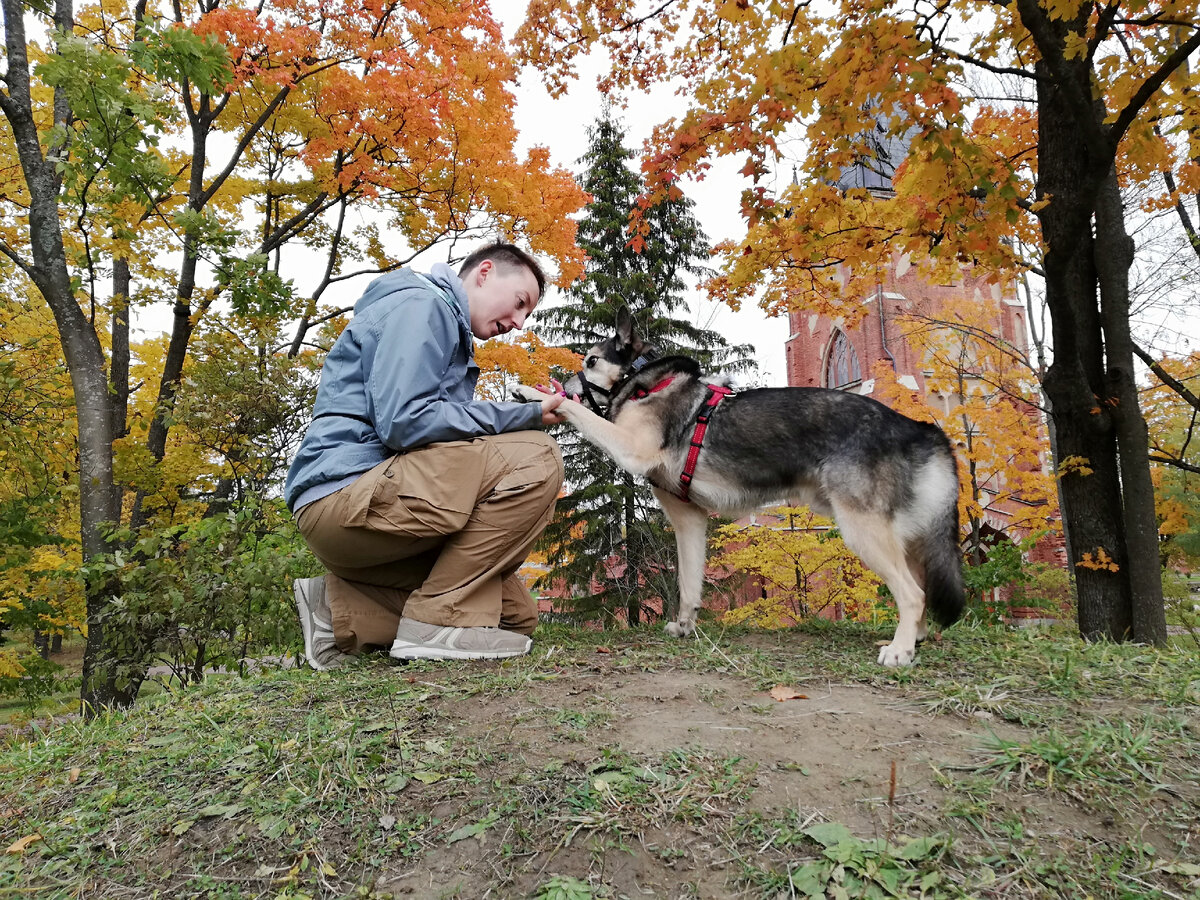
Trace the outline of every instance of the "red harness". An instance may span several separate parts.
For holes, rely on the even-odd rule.
[[[704,437],[711,414],[724,398],[734,393],[731,389],[723,386],[708,384],[709,394],[696,419],[696,424],[684,469],[680,476],[681,489],[679,496],[685,502],[690,502],[689,498],[690,486],[702,447]]]
[[[729,387],[710,384],[707,386],[709,393],[697,416],[689,451],[683,471],[680,476],[680,490],[678,496],[685,502],[689,502],[690,485],[693,479],[711,414],[724,398],[734,393]],[[649,389],[639,388],[631,395],[631,400],[638,400],[664,389],[673,381],[673,377],[668,377]]]

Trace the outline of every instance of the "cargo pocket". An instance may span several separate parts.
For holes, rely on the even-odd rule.
[[[461,531],[472,514],[478,499],[483,469],[481,448],[470,441],[435,444],[394,457],[384,468],[375,484],[366,510],[365,525],[369,529],[418,538],[445,536]]]
[[[480,507],[480,519],[501,527],[512,528],[538,522],[540,526],[552,514],[554,503],[563,482],[563,466],[557,444],[549,440],[524,441],[511,439],[493,443],[494,463],[503,473],[486,496],[486,503]]]

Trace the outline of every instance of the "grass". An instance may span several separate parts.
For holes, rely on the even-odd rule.
[[[1085,645],[1065,632],[958,627],[922,649],[917,667],[895,673],[872,663],[878,630],[819,624],[796,632],[706,629],[697,641],[668,641],[652,628],[601,634],[544,626],[530,658],[501,663],[388,665],[374,659],[340,672],[278,671],[247,678],[215,677],[190,690],[147,697],[133,710],[84,723],[68,716],[0,734],[0,894],[63,897],[536,897],[540,898],[845,896],[850,897],[1200,897],[1200,753],[1200,659],[1185,648],[1156,651],[1134,646]],[[902,713],[893,735],[875,718],[841,707],[857,696]],[[866,749],[903,764],[903,784],[880,782]],[[816,699],[776,703],[765,693],[776,684],[796,685]],[[674,745],[660,734],[680,717],[696,726]],[[824,710],[811,705],[834,689],[841,699]],[[658,697],[654,684],[676,686]]]

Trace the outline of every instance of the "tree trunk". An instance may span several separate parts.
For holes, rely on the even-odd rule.
[[[1134,259],[1134,242],[1125,230],[1123,209],[1115,170],[1111,170],[1101,186],[1096,209],[1095,257],[1101,295],[1101,308],[1108,372],[1108,393],[1118,444],[1123,501],[1124,536],[1129,550],[1128,565],[1131,590],[1132,634],[1136,641],[1161,646],[1166,644],[1167,637],[1154,491],[1150,473],[1148,428],[1139,406],[1133,363],[1133,344],[1129,326],[1128,274]]]
[[[1080,139],[1081,128],[1064,86],[1049,75],[1045,61],[1039,61],[1038,102],[1038,199],[1048,201],[1039,211],[1045,253],[1046,297],[1051,314],[1055,355],[1042,386],[1050,400],[1057,445],[1057,463],[1062,491],[1062,511],[1070,537],[1068,553],[1077,584],[1079,629],[1086,639],[1126,640],[1131,632],[1132,607],[1115,436],[1111,410],[1103,401],[1107,390],[1091,231],[1092,210],[1099,184],[1111,164],[1110,159],[1099,173],[1087,156],[1096,149]],[[1080,61],[1065,64],[1076,84],[1090,97],[1087,65]]]
[[[119,518],[112,459],[113,421],[106,362],[98,336],[74,297],[61,230],[58,196],[57,156],[43,153],[33,111],[24,19],[24,4],[17,0],[2,0],[8,69],[7,78],[8,91],[0,102],[0,108],[10,125],[28,191],[28,209],[31,264],[23,267],[52,310],[73,389],[78,431],[80,526],[82,558],[86,564],[110,550],[105,528]],[[88,633],[83,665],[81,696],[85,715],[128,698],[123,687],[119,687],[111,664],[104,619],[112,591],[91,583],[86,590]],[[57,0],[54,17],[57,28],[69,32],[74,18],[71,0]],[[64,98],[56,93],[54,108],[56,123],[66,127],[70,114]]]

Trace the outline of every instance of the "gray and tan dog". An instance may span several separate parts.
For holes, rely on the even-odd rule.
[[[587,351],[582,370],[563,387],[568,396],[583,395],[592,408],[570,399],[558,408],[569,423],[625,470],[647,479],[676,532],[680,597],[678,620],[666,626],[672,636],[692,634],[701,602],[708,517],[713,511],[732,516],[779,504],[804,505],[835,520],[847,545],[886,582],[896,601],[900,620],[892,642],[879,650],[878,663],[891,667],[910,664],[927,630],[926,611],[942,626],[958,620],[964,604],[957,507],[958,481],[951,443],[937,426],[914,421],[865,396],[818,388],[755,389],[731,393],[722,382],[704,377],[697,362],[681,355],[653,359],[653,351],[637,338],[629,312],[621,309],[615,335]],[[517,395],[524,400],[541,399],[538,389],[521,386]]]

